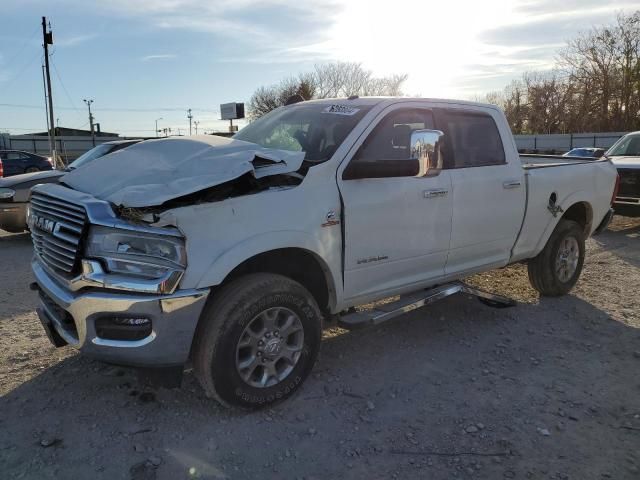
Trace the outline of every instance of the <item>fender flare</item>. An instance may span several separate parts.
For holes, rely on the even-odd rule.
[[[342,294],[341,274],[330,267],[322,253],[327,249],[318,239],[303,231],[284,230],[264,233],[248,238],[222,254],[213,260],[206,272],[197,284],[197,288],[205,288],[220,285],[235,268],[244,262],[260,254],[279,249],[295,248],[307,251],[313,255],[320,265],[325,275],[326,281],[330,291],[329,297],[333,305]]]
[[[534,251],[534,256],[539,254],[546,245],[550,237],[560,220],[564,217],[564,213],[570,209],[574,205],[580,203],[585,203],[588,207],[588,213],[593,217],[593,208],[591,205],[592,196],[586,190],[581,190],[570,194],[566,197],[557,201],[556,204],[560,206],[563,210],[562,214],[555,217],[551,216],[549,221],[538,242]],[[593,228],[593,218],[589,218],[586,220],[590,225],[589,231],[585,233],[590,234]]]

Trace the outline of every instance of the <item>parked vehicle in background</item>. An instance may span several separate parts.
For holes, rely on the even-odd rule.
[[[287,397],[299,388],[316,362],[325,321],[335,320],[346,329],[379,323],[464,289],[459,278],[526,260],[531,284],[544,296],[567,294],[581,275],[587,237],[608,226],[617,174],[610,161],[519,155],[504,114],[495,106],[451,100],[352,97],[298,103],[276,109],[248,125],[231,139],[212,136],[170,138],[147,141],[69,173],[62,184],[34,187],[30,220],[35,253],[32,266],[41,300],[37,313],[55,346],[68,344],[93,357],[110,362],[141,367],[170,368],[178,376],[189,358],[206,394],[229,406],[260,407]],[[400,299],[363,312],[350,308],[397,295]]]
[[[0,150],[0,178],[13,176],[25,173],[29,173],[49,170],[53,170],[53,164],[51,158],[27,152],[16,150]]]
[[[640,131],[627,134],[616,142],[605,154],[612,162],[616,167],[620,177],[620,182],[619,189],[616,196],[614,207],[616,213],[622,215],[635,217],[640,216]]]
[[[600,148],[588,147],[583,147],[579,148],[575,148],[562,155],[565,157],[587,157],[600,158],[605,154],[605,149]]]
[[[107,142],[97,146],[83,154],[63,170],[56,170],[40,171],[12,176],[11,178],[0,178],[0,230],[12,232],[21,232],[27,229],[26,215],[32,187],[39,184],[56,183],[67,173],[100,157],[127,147],[141,140],[125,140],[119,141]]]

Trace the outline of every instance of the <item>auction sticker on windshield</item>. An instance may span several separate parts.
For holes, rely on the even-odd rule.
[[[342,115],[349,115],[349,116],[353,115],[359,111],[359,109],[344,105],[339,105],[331,105],[327,107],[323,110],[323,113],[330,113]]]

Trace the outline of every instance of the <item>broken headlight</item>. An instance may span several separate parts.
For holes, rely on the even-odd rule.
[[[134,231],[121,230],[96,226],[90,230],[86,253],[87,257],[101,260],[109,272],[131,275],[146,278],[159,278],[172,271],[185,269],[186,263],[185,247],[183,239],[170,236],[163,236]]]

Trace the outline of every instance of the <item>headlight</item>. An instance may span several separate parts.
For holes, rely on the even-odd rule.
[[[108,271],[147,278],[158,278],[172,270],[182,270],[186,265],[184,242],[179,238],[142,233],[103,227],[91,227],[85,256],[102,260]]]
[[[0,188],[0,199],[11,199],[15,196],[15,191],[11,189],[7,188]]]

